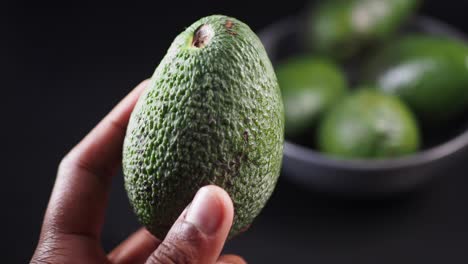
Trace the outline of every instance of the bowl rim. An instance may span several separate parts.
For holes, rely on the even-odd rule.
[[[348,159],[331,156],[310,148],[285,140],[284,145],[284,155],[294,159],[309,163],[319,163],[324,166],[343,169],[354,170],[386,170],[418,166],[432,162],[455,154],[468,147],[468,129],[446,141],[430,148],[415,153],[410,155],[394,158],[387,158],[370,160],[368,159]],[[465,33],[447,23],[435,18],[423,15],[416,15],[410,22],[410,23],[430,28],[428,32],[446,36],[468,43],[468,38]],[[260,34],[266,37],[276,31],[283,30],[291,25],[300,21],[301,17],[297,17],[289,16],[271,25]],[[267,37],[270,47],[273,40],[271,37]]]

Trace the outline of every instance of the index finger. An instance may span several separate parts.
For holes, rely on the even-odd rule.
[[[112,176],[116,171],[121,162],[121,151],[127,124],[131,113],[140,95],[148,82],[144,81],[139,85],[116,106],[84,139],[67,154],[60,164],[56,181],[44,220],[43,229],[53,229],[61,233],[82,235],[94,238],[98,238],[102,225]]]

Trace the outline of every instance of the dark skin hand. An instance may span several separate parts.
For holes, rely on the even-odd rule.
[[[132,110],[138,98],[147,85],[147,80],[139,85],[110,112],[84,139],[67,154],[60,164],[55,184],[45,216],[38,245],[30,263],[111,263],[115,264],[140,263],[237,263],[246,263],[241,257],[233,255],[219,256],[232,224],[233,216],[233,206],[229,195],[221,188],[214,186],[207,186],[200,189],[191,203],[180,216],[162,242],[143,228],[134,233],[108,254],[103,249],[100,242],[100,236],[112,178],[116,174],[121,162],[122,145],[127,124]]]

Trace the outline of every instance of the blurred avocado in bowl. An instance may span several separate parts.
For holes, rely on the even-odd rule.
[[[338,66],[333,62],[325,58],[303,57],[298,56],[289,59],[276,67],[276,74],[282,91],[283,99],[285,106],[286,135],[289,137],[296,137],[304,134],[304,132],[315,127],[321,117],[329,108],[347,94],[347,82],[344,74]]]
[[[391,38],[394,33],[405,23],[418,8],[421,4],[421,0],[329,0],[325,1],[317,1],[310,9],[306,17],[306,32],[305,37],[308,48],[314,52],[339,59],[347,59],[359,53],[365,48],[374,45],[378,44]]]
[[[468,103],[468,46],[463,42],[439,36],[429,36],[421,34],[404,36],[386,45],[371,56],[370,60],[363,65],[361,79],[365,82],[375,86],[383,92],[399,96],[413,109],[418,116],[427,122],[431,122],[436,125],[454,118],[465,110]]]
[[[398,97],[382,93],[377,90],[367,87],[359,90],[339,103],[327,113],[318,130],[318,149],[322,152],[329,155],[349,158],[372,159],[398,157],[414,153],[419,149],[420,143],[420,132],[415,118],[412,113]]]
[[[428,182],[435,176],[440,176],[455,163],[459,163],[468,150],[468,104],[465,99],[465,93],[468,88],[464,83],[468,75],[468,57],[463,51],[467,46],[463,33],[437,20],[414,14],[421,1],[397,23],[394,29],[384,37],[355,38],[360,43],[352,54],[341,56],[347,46],[330,45],[328,52],[319,52],[310,45],[310,30],[305,27],[317,10],[280,20],[264,30],[260,36],[275,67],[285,102],[290,96],[289,91],[296,81],[283,74],[285,68],[295,61],[307,61],[308,65],[325,61],[337,68],[336,72],[344,73],[344,91],[313,117],[293,120],[286,114],[286,132],[290,123],[299,122],[289,127],[293,132],[287,133],[283,161],[283,175],[290,180],[312,190],[329,193],[363,196],[385,195],[411,191]],[[394,49],[408,38],[434,39],[449,47],[433,53],[429,48],[407,53],[386,51]],[[421,79],[411,77],[411,71],[399,70],[401,65],[411,65],[416,58],[428,63],[428,75]],[[300,108],[296,98],[285,104],[285,108],[312,109],[316,98],[307,99],[303,95]],[[429,104],[431,112],[421,110],[417,106],[420,102]],[[322,88],[335,82],[323,82]],[[414,98],[407,95],[416,90]],[[437,102],[448,104],[442,108]],[[288,110],[299,113],[297,109]],[[428,43],[420,45],[438,45]],[[294,66],[288,70],[294,72]],[[395,86],[389,89],[389,83]],[[304,84],[303,89],[310,89]],[[311,79],[315,74],[309,73]],[[441,113],[440,109],[447,110]]]

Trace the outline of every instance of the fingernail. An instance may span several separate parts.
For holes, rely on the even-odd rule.
[[[193,224],[203,232],[208,235],[213,234],[218,230],[220,225],[222,221],[222,205],[219,199],[215,193],[211,191],[210,187],[203,187],[198,191],[189,208],[186,215],[185,220]]]

